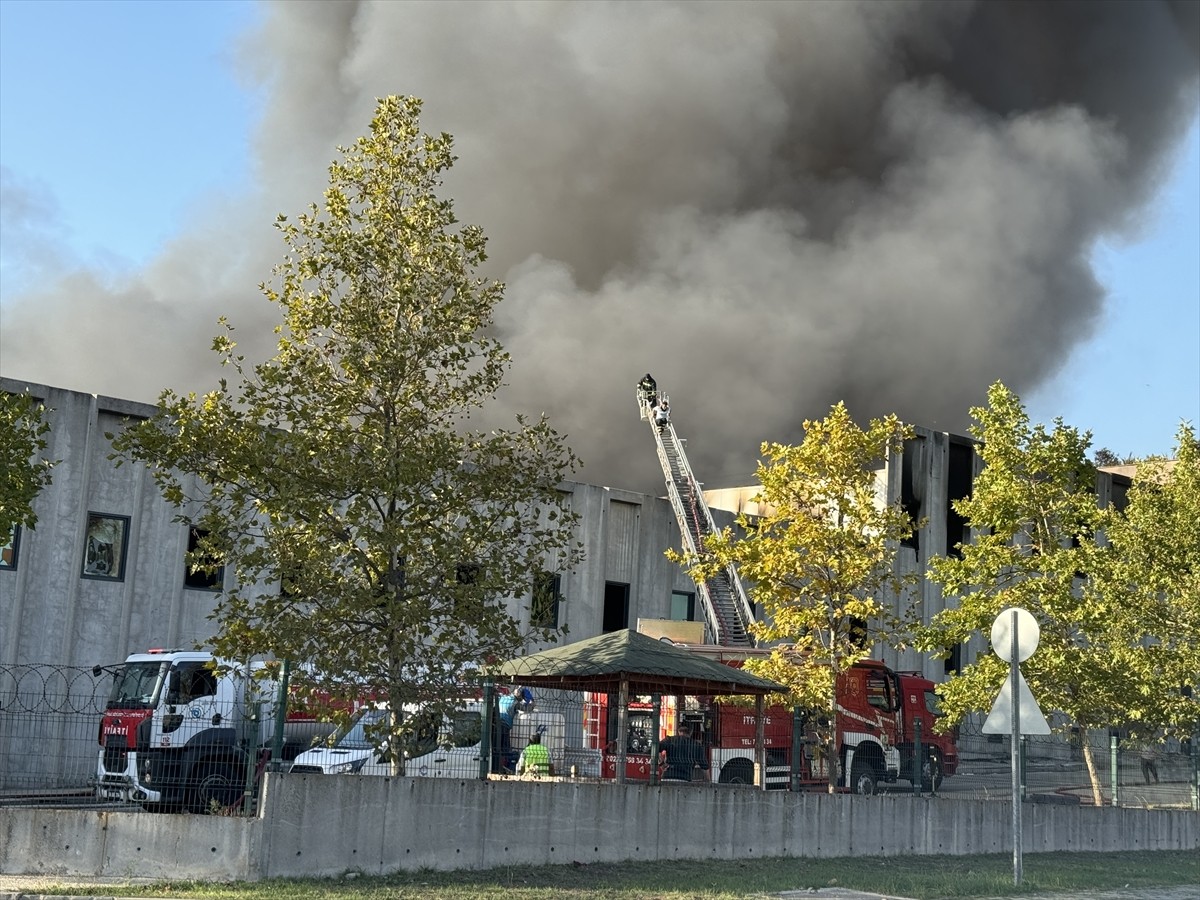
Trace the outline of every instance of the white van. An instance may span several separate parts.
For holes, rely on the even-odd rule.
[[[482,705],[474,702],[437,721],[436,714],[410,710],[408,714],[422,717],[406,750],[405,774],[409,776],[465,778],[479,778],[482,729]],[[388,747],[377,750],[367,734],[389,714],[386,707],[375,706],[360,710],[347,727],[334,735],[329,742],[301,753],[293,761],[289,772],[304,774],[352,774],[386,776],[393,774]],[[563,715],[535,712],[522,712],[515,717],[510,739],[514,751],[520,752],[532,734],[541,729],[543,743],[549,748],[552,762],[558,772],[564,760],[565,722]]]

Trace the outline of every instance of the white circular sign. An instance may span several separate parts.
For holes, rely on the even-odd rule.
[[[1021,607],[1009,607],[1000,612],[994,621],[991,632],[991,640],[993,651],[998,657],[1010,664],[1022,662],[1030,657],[1038,645],[1040,637],[1040,627],[1031,613]],[[1016,660],[1013,659],[1013,641],[1014,627],[1016,631]]]

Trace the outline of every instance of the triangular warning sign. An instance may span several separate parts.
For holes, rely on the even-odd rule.
[[[1019,698],[1019,724],[1021,734],[1050,734],[1050,728],[1031,692],[1019,668],[1017,672]],[[1006,678],[995,702],[982,728],[982,732],[988,734],[1012,734],[1012,711],[1011,678]]]

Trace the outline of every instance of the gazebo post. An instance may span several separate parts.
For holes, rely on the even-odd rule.
[[[765,734],[764,711],[764,697],[761,693],[756,698],[755,752],[754,773],[755,785],[761,790],[765,790]]]
[[[619,705],[618,716],[618,728],[617,739],[618,743],[617,766],[617,782],[622,784],[626,783],[627,750],[629,683],[627,675],[623,674],[620,681],[618,700]]]

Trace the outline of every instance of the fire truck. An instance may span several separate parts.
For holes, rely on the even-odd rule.
[[[267,674],[267,663],[231,664],[203,651],[156,649],[133,655],[111,670],[114,681],[98,731],[97,793],[101,799],[138,803],[147,810],[207,812],[234,805],[242,799],[248,784],[268,758],[275,736],[280,682]],[[313,741],[329,733],[331,727],[310,716],[292,714],[283,726],[283,757],[289,759]]]
[[[764,712],[765,789],[824,790],[831,784],[844,791],[873,795],[881,783],[920,779],[923,790],[934,791],[958,768],[958,754],[953,733],[937,733],[934,726],[939,716],[935,683],[918,673],[893,671],[881,662],[866,659],[840,675],[837,685],[836,716],[831,728],[826,713],[769,706]],[[705,749],[709,768],[704,778],[720,784],[753,784],[756,722],[754,707],[708,698],[661,697],[657,744],[686,723]],[[609,694],[589,694],[584,700],[585,747],[602,752],[601,777],[616,778],[620,757],[617,742],[617,697]],[[650,781],[655,769],[652,757],[654,714],[650,697],[635,697],[628,705],[625,775],[626,781]]]
[[[933,728],[939,714],[935,684],[918,672],[895,672],[881,662],[864,660],[839,676],[835,689],[836,711],[832,723],[827,712],[802,714],[780,707],[766,710],[764,787],[773,788],[832,785],[860,793],[873,793],[880,782],[919,779],[927,790],[937,789],[943,777],[954,773],[959,762],[953,733],[937,734]],[[670,415],[663,412],[669,398],[643,381],[636,392],[640,419],[649,423],[685,553],[701,556],[705,536],[718,531]],[[674,700],[663,702],[659,739],[684,721],[692,726],[692,736],[701,738],[709,756],[711,779],[721,783],[753,782],[756,718],[752,709],[702,698],[681,709]],[[697,582],[697,608],[702,614],[702,630],[689,649],[712,654],[727,664],[738,665],[750,656],[768,651],[755,647],[751,632],[756,612],[733,564]],[[630,704],[625,777],[634,780],[651,777],[649,750],[653,719],[648,700]],[[617,717],[608,715],[614,701],[607,698],[589,702],[589,739],[606,752],[605,775],[616,775],[614,747]]]

